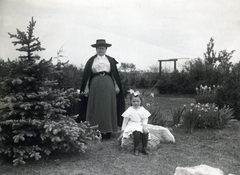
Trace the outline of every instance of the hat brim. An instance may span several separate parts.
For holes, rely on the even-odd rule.
[[[111,47],[111,44],[105,43],[103,44],[92,44],[91,46],[95,48],[102,46],[105,47]]]

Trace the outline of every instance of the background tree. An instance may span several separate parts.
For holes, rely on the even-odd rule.
[[[215,58],[216,53],[213,48],[214,48],[214,44],[213,40],[214,42],[213,38],[210,38],[210,41],[207,45],[207,50],[205,54],[204,52],[204,58],[205,56],[204,62],[205,60],[205,65],[213,66],[216,62],[217,61],[216,56]]]
[[[120,71],[128,72],[132,72],[136,70],[136,65],[135,65],[132,63],[121,63],[120,67],[119,68]]]
[[[8,70],[9,64],[7,64],[11,62],[10,61],[6,62],[2,59],[0,57],[0,78],[1,78],[5,77],[8,73],[8,71],[9,69]]]
[[[159,73],[159,65],[158,64],[154,64],[148,67],[150,68],[146,71],[148,72],[155,73]]]

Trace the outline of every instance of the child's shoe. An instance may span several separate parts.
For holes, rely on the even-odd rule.
[[[147,147],[143,147],[142,152],[143,154],[148,155],[149,153],[146,148]]]
[[[138,147],[135,147],[134,150],[134,155],[138,156],[139,154],[139,152]]]

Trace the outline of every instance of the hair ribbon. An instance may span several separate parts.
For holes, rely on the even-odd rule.
[[[132,89],[128,90],[129,93],[134,96],[139,96],[140,94],[140,92],[139,91],[135,91]]]

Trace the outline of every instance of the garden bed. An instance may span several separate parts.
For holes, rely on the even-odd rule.
[[[186,133],[183,128],[177,128],[173,127],[173,134],[176,140],[176,144],[162,144],[158,150],[147,156],[141,154],[137,157],[131,152],[121,149],[117,140],[119,133],[115,133],[110,140],[103,140],[101,143],[91,144],[85,154],[74,154],[70,153],[66,154],[54,154],[47,158],[43,158],[38,161],[27,161],[27,165],[21,165],[14,167],[11,162],[2,161],[0,167],[0,174],[9,175],[33,175],[62,175],[106,175],[110,174],[119,175],[128,174],[135,175],[133,174],[169,175],[173,175],[177,166],[194,166],[202,164],[206,164],[210,166],[219,168],[224,171],[225,174],[231,173],[236,174],[240,174],[240,151],[239,147],[240,143],[240,121],[235,121],[230,126],[221,130],[217,129],[206,129],[196,130],[192,133]],[[177,98],[160,96],[154,98],[159,102],[160,108],[164,115],[171,117],[171,111],[175,108],[180,107],[184,104],[189,104],[195,100],[192,98],[185,98],[181,97]]]

